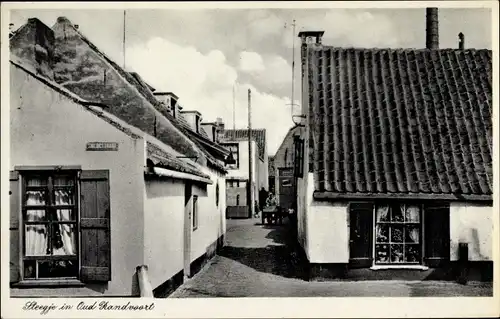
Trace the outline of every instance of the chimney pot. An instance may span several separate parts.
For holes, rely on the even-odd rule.
[[[459,39],[459,49],[463,50],[464,48],[464,35],[461,31],[458,35]]]
[[[438,12],[438,8],[427,8],[426,11],[426,49],[439,49],[439,29]]]

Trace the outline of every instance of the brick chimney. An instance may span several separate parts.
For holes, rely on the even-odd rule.
[[[10,40],[10,53],[27,66],[30,65],[34,71],[38,74],[53,80],[54,76],[53,68],[54,62],[54,50],[55,38],[53,30],[47,26],[37,18],[29,18],[25,28],[16,33]]]
[[[310,44],[314,43],[320,45],[321,45],[322,41],[322,38],[324,34],[324,31],[303,31],[299,32],[298,37],[301,38],[301,63],[302,77],[304,76],[306,59],[307,51],[306,53],[307,45]]]
[[[439,49],[439,29],[438,12],[438,8],[427,8],[426,11],[426,49]]]

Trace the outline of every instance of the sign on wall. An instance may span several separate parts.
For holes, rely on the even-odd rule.
[[[86,146],[86,150],[89,151],[118,151],[118,143],[116,142],[88,142]]]

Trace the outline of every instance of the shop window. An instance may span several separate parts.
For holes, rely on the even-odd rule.
[[[10,184],[11,210],[11,238],[19,238],[20,250],[15,247],[16,243],[11,241],[11,282],[32,280],[71,279],[79,279],[83,281],[110,281],[109,198],[109,171],[82,171],[60,168],[36,171],[32,169],[11,172]],[[80,197],[80,206],[77,205]]]
[[[380,264],[418,264],[422,261],[421,250],[421,206],[417,205],[398,204],[392,205],[377,205],[375,213],[375,263]]]

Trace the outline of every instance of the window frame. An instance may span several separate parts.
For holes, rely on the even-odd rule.
[[[395,200],[395,201],[373,202],[373,223],[372,246],[372,250],[373,266],[393,267],[396,266],[421,266],[424,264],[425,244],[424,227],[425,205],[421,202],[403,201]],[[389,219],[392,213],[392,207],[396,205],[402,205],[400,204],[407,205],[418,206],[419,210],[419,241],[417,244],[420,250],[418,262],[391,262],[391,251],[389,247],[389,262],[377,262],[376,254],[377,238],[377,225],[382,223],[376,221],[377,208],[381,206],[389,206]],[[402,224],[404,230],[404,225],[409,224],[404,222],[401,223],[389,221],[381,224],[387,224],[389,228],[393,225]],[[380,244],[386,244],[391,246],[391,234],[389,229],[389,241],[386,243],[377,243]],[[403,255],[405,244],[404,238],[401,244],[403,247]]]
[[[198,195],[193,195],[192,198],[192,231],[196,231],[198,228]]]
[[[20,282],[26,282],[41,283],[45,282],[80,281],[81,257],[80,218],[80,198],[81,190],[79,180],[81,170],[81,166],[23,166],[14,168],[15,171],[19,172],[20,196],[19,217],[19,266]],[[26,251],[26,225],[41,225],[43,224],[51,225],[56,224],[69,224],[74,225],[75,239],[75,255],[57,255],[27,256]],[[72,188],[74,192],[74,203],[71,208],[75,217],[74,221],[67,222],[49,221],[41,221],[27,222],[25,218],[25,212],[30,209],[43,207],[46,213],[51,214],[51,211],[59,209],[54,203],[54,191],[53,179],[58,175],[71,175],[74,184]],[[76,262],[77,266],[77,271],[75,276],[67,277],[39,277],[38,265],[38,261],[57,261],[60,260],[72,260]],[[30,176],[38,176],[47,176],[47,184],[45,188],[47,192],[46,198],[47,204],[38,206],[26,205],[27,193],[27,181]],[[35,260],[35,278],[27,278],[25,274],[25,262]],[[52,239],[52,227],[47,226],[48,238]]]
[[[236,164],[227,165],[227,168],[230,169],[239,169],[240,167],[240,161],[239,143],[224,143],[223,145],[224,147],[229,149],[229,150],[232,154],[236,162]],[[236,151],[234,151],[230,148],[234,148],[232,147],[236,148]]]

